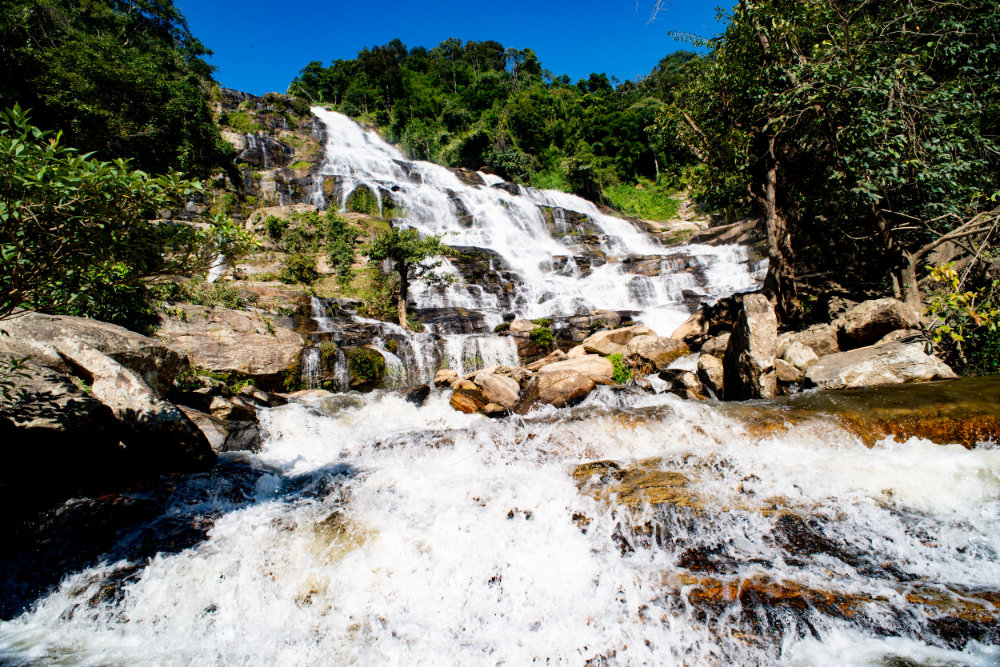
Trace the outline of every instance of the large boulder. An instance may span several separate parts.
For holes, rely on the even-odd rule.
[[[260,434],[259,425],[253,421],[226,421],[186,406],[178,406],[181,411],[199,428],[215,452],[244,451],[256,452],[260,450]]]
[[[656,336],[656,332],[647,327],[638,325],[617,329],[600,331],[590,336],[581,343],[587,353],[605,356],[617,353],[623,353],[627,344],[634,338],[638,336]]]
[[[527,370],[532,371],[537,371],[550,364],[566,360],[569,356],[564,352],[557,349],[545,357],[526,366]]]
[[[623,354],[623,360],[626,365],[635,368],[647,368],[658,371],[666,370],[670,364],[679,358],[690,354],[690,350],[684,342],[675,339],[650,335],[636,336],[626,344]]]
[[[165,313],[162,325],[155,335],[186,353],[194,365],[218,373],[238,372],[251,376],[258,387],[273,388],[280,383],[282,372],[297,367],[304,342],[302,336],[271,319],[262,310],[241,311],[224,308],[178,304]]]
[[[144,336],[115,325],[79,317],[47,315],[28,311],[24,311],[0,323],[0,329],[8,332],[8,336],[0,335],[0,354],[21,357],[30,355],[35,362],[66,374],[72,373],[69,366],[53,345],[54,340],[65,338],[76,340],[111,358],[126,368],[139,374],[143,380],[160,397],[165,396],[175,377],[188,367],[188,362],[184,355],[161,340]]]
[[[706,340],[700,349],[701,355],[708,355],[723,359],[730,340],[731,334],[727,332]]]
[[[507,410],[513,410],[520,400],[520,385],[514,379],[490,373],[481,373],[476,376],[475,383],[480,389],[481,395],[486,404],[498,405]]]
[[[110,409],[125,430],[126,439],[136,455],[159,470],[196,470],[208,468],[215,461],[212,449],[202,432],[173,404],[160,398],[138,375],[104,354],[77,340],[65,338],[54,341],[54,347],[73,369],[90,383],[92,395]]]
[[[774,369],[777,333],[777,319],[772,305],[764,295],[756,293],[745,295],[742,300],[742,306],[734,326],[724,359],[725,381],[725,400],[742,400],[754,398],[773,398],[777,392]]]
[[[819,358],[813,349],[795,340],[785,348],[785,350],[779,356],[780,359],[803,371],[816,362]]]
[[[840,351],[836,327],[829,324],[818,324],[797,332],[786,332],[778,337],[776,355],[778,357],[787,359],[786,352],[790,345],[797,343],[809,348],[818,357],[836,353]]]
[[[900,329],[910,329],[916,327],[919,321],[917,314],[899,300],[891,297],[863,302],[851,308],[841,315],[837,322],[840,340],[842,347],[858,347],[870,345],[891,332]]]
[[[708,354],[702,354],[699,358],[698,362],[697,375],[704,388],[710,391],[712,395],[718,398],[724,395],[724,369],[723,362],[719,357]]]
[[[571,371],[579,373],[587,377],[595,383],[608,385],[613,384],[614,368],[611,362],[605,358],[598,355],[587,355],[549,364],[541,368],[537,374],[541,375]]]
[[[585,398],[596,386],[595,382],[588,376],[575,370],[569,369],[565,369],[537,374],[526,383],[521,399],[516,411],[523,414],[540,405],[551,405],[558,408],[566,407],[577,404]]]
[[[835,389],[870,387],[892,384],[956,378],[956,374],[942,361],[925,353],[923,344],[918,342],[894,342],[882,345],[865,347],[823,357],[809,367],[805,377],[807,386]]]

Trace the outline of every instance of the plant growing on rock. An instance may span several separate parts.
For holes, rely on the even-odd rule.
[[[616,384],[626,384],[632,381],[633,373],[632,369],[625,365],[622,353],[613,353],[606,358],[611,362],[613,369],[613,374],[612,378]]]

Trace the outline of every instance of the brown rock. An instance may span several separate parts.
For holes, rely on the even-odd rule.
[[[443,369],[436,372],[433,382],[434,386],[438,388],[443,388],[449,386],[451,381],[458,378],[457,372],[451,369]]]
[[[798,332],[787,332],[778,337],[776,356],[786,358],[786,351],[793,342],[797,342],[809,348],[819,357],[840,352],[836,328],[829,324],[818,324]]]
[[[699,358],[697,374],[703,385],[707,389],[716,397],[721,397],[724,393],[724,372],[723,363],[721,359],[715,356],[707,354],[702,354]]]
[[[623,355],[623,360],[626,365],[635,368],[645,367],[659,371],[665,370],[674,360],[692,353],[684,342],[670,338],[644,335],[633,338],[625,347]]]
[[[812,348],[808,347],[797,340],[793,340],[785,349],[782,355],[783,360],[800,370],[804,371],[817,361],[819,358]]]
[[[567,354],[560,350],[556,350],[547,356],[526,366],[527,370],[532,371],[537,371],[547,365],[568,359],[569,358]]]
[[[509,328],[509,333],[516,335],[529,335],[536,325],[529,320],[517,319],[512,321]]]
[[[731,335],[730,333],[724,333],[712,338],[708,339],[702,346],[700,350],[701,354],[713,356],[720,359],[724,358],[726,350],[728,346]]]
[[[598,355],[587,355],[546,365],[538,373],[539,375],[562,372],[568,370],[583,374],[598,384],[613,384],[614,368],[610,361]]]
[[[804,378],[803,371],[783,359],[777,359],[775,362],[775,373],[778,381],[786,384],[797,383],[801,382]]]
[[[656,332],[647,327],[637,325],[618,329],[601,331],[594,334],[583,341],[582,345],[588,353],[605,356],[617,353],[623,353],[626,345],[635,337],[643,335],[656,336]]]
[[[724,359],[725,381],[725,400],[743,400],[753,398],[773,398],[777,392],[774,370],[777,329],[777,319],[772,306],[764,295],[756,293],[744,295],[741,306]]]
[[[520,385],[512,378],[486,373],[480,373],[476,378],[475,383],[481,390],[481,396],[487,404],[501,405],[505,410],[512,410],[520,400]]]
[[[522,399],[516,410],[523,415],[537,405],[551,405],[558,408],[574,405],[584,399],[596,386],[593,380],[587,376],[574,370],[567,369],[538,374],[528,382],[522,395]]]
[[[575,358],[579,357],[584,356],[588,354],[585,349],[582,345],[577,345],[570,349],[567,353],[567,358]]]
[[[845,340],[852,347],[861,347],[875,342],[894,330],[914,328],[919,322],[918,316],[903,303],[892,297],[863,302],[851,308],[840,316],[837,323],[841,340]]]
[[[481,411],[486,406],[481,401],[466,393],[455,391],[452,395],[449,402],[452,408],[466,414],[473,414]]]
[[[953,378],[958,377],[945,363],[935,357],[926,354],[922,343],[893,342],[882,345],[861,348],[823,357],[809,368],[806,374],[807,385],[833,389],[855,388]]]

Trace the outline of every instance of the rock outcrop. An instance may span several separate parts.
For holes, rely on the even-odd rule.
[[[682,341],[670,338],[653,335],[642,335],[635,337],[626,344],[623,354],[623,360],[626,365],[632,367],[660,371],[666,370],[670,364],[679,358],[690,354],[690,349]]]
[[[624,328],[600,331],[588,337],[582,344],[586,352],[606,356],[617,353],[624,353],[626,345],[634,338],[641,336],[656,336],[656,332],[647,327],[637,325]]]
[[[557,408],[561,408],[575,405],[587,397],[596,386],[593,380],[584,374],[572,369],[564,369],[539,374],[529,380],[526,384],[522,393],[522,398],[517,408],[517,412],[523,414],[540,405],[551,405]]]
[[[843,347],[860,347],[872,344],[891,332],[900,329],[910,329],[918,324],[918,316],[899,300],[892,298],[883,298],[863,302],[851,308],[841,315],[837,322],[839,335]]]
[[[805,376],[807,386],[820,387],[830,389],[845,389],[953,378],[958,377],[946,364],[935,357],[926,354],[922,343],[893,342],[882,345],[865,347],[823,357],[810,366]]]
[[[741,400],[753,398],[773,398],[777,392],[774,368],[777,333],[777,319],[772,305],[763,294],[746,294],[742,300],[742,306],[733,329],[724,359],[725,379],[725,399],[730,400]]]

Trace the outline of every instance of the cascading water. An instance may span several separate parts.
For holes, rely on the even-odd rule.
[[[791,419],[783,406],[686,402],[672,395],[645,395],[605,386],[576,407],[496,420],[452,410],[445,392],[434,392],[421,408],[390,392],[336,394],[260,412],[264,440],[259,453],[224,453],[210,473],[173,476],[106,497],[70,500],[16,539],[23,554],[4,562],[0,664],[193,664],[638,665],[996,665],[1000,657],[1000,450],[985,442],[971,449],[914,438],[866,446],[834,418]],[[685,315],[685,291],[706,299],[755,286],[758,280],[744,248],[692,246],[667,250],[571,196],[516,187],[513,195],[484,174],[484,186],[466,186],[446,169],[409,161],[343,116],[318,110],[330,136],[325,174],[338,176],[342,198],[360,185],[391,193],[411,224],[456,246],[490,249],[489,271],[519,276],[509,304],[477,295],[472,281],[416,294],[425,307],[461,304],[531,316],[577,313],[590,308],[635,309],[660,333]],[[358,317],[334,317],[323,299],[312,300],[318,341],[336,340],[343,323],[373,333],[364,338],[388,359],[394,386],[425,381],[443,361],[460,372],[518,361],[511,337],[416,332]],[[336,387],[348,388],[345,353],[338,343]],[[581,242],[599,250],[580,258]]]
[[[262,413],[267,439],[259,456],[225,454],[221,472],[172,482],[163,501],[163,517],[141,518],[117,533],[103,558],[66,572],[64,580],[0,628],[0,661],[15,664],[444,664],[773,665],[993,665],[1000,658],[995,631],[1000,595],[1000,450],[937,445],[916,438],[866,447],[832,421],[816,420],[763,434],[719,405],[651,395],[612,409],[598,395],[576,408],[499,421],[453,411],[440,393],[419,409],[392,394],[346,395]],[[87,510],[88,520],[156,496],[140,489]],[[75,510],[72,504],[51,519],[50,531]]]

